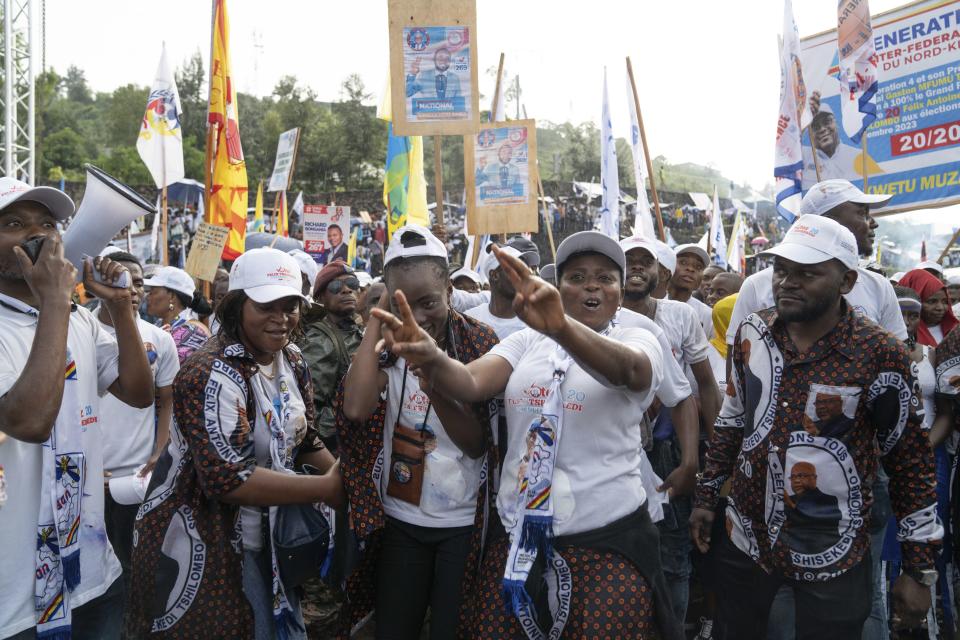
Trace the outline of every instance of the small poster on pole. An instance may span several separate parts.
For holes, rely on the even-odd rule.
[[[325,265],[336,260],[348,261],[348,241],[351,229],[350,218],[350,207],[330,205],[305,205],[303,211],[303,233],[304,251],[312,256],[318,264]]]
[[[278,144],[274,168],[269,182],[268,191],[273,192],[284,190],[288,188],[297,148],[299,133],[299,127],[283,132],[280,136]]]
[[[203,222],[198,227],[197,231],[192,241],[191,248],[186,260],[185,271],[198,279],[212,282],[220,263],[220,259],[230,231],[227,227],[218,226]]]
[[[439,3],[428,0],[389,0],[388,6],[391,61],[391,77],[404,80],[391,83],[391,94],[394,132],[398,135],[464,135],[476,132],[479,126],[479,109],[477,75],[476,26],[476,8],[474,0],[455,0]]]
[[[507,122],[485,123],[478,134],[465,137],[465,171],[467,186],[467,209],[468,231],[472,235],[536,231],[538,227],[537,197],[536,130],[535,120],[516,120]]]

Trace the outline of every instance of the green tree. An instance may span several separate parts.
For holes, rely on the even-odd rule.
[[[73,65],[67,69],[67,74],[64,80],[64,84],[67,99],[73,102],[84,104],[88,104],[93,102],[93,96],[86,80],[84,71]]]
[[[197,50],[192,57],[185,61],[175,73],[175,79],[180,99],[182,111],[180,119],[184,140],[191,136],[195,144],[205,145],[206,134],[207,102],[207,96],[205,91],[207,75],[200,52]]]

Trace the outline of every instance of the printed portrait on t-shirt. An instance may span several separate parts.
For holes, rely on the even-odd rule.
[[[803,417],[803,429],[809,434],[815,436],[838,438],[845,436],[853,426],[857,408],[862,390],[857,387],[836,386],[817,384],[811,384],[808,394]]]
[[[743,451],[750,451],[765,440],[773,424],[777,409],[778,389],[783,370],[783,356],[773,339],[764,322],[756,315],[750,315],[742,325],[740,331],[740,343],[743,377],[740,381],[741,391],[743,395]]]

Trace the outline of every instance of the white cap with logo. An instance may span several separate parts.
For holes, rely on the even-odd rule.
[[[394,231],[385,253],[384,267],[395,259],[427,256],[443,258],[447,262],[447,247],[427,229],[421,225],[409,224]]]
[[[838,205],[848,202],[871,205],[887,203],[893,195],[877,194],[867,194],[863,192],[847,180],[839,179],[830,179],[815,183],[802,198],[799,209],[799,215],[823,215]]]
[[[300,267],[294,257],[282,251],[267,247],[247,250],[233,264],[229,278],[229,291],[242,290],[249,298],[259,303],[267,303],[286,297],[297,296],[309,303],[310,299],[301,293],[302,284]]]
[[[51,187],[32,187],[26,183],[10,177],[2,177],[0,181],[0,211],[17,201],[30,201],[37,202],[45,206],[58,221],[63,221],[70,217],[75,212],[75,206],[71,198],[62,191]]]
[[[617,241],[602,233],[595,231],[580,231],[565,238],[557,248],[556,257],[556,270],[558,277],[563,270],[563,264],[576,254],[587,252],[598,253],[607,257],[619,268],[621,275],[621,285],[625,284],[626,270],[625,254]]]
[[[192,299],[194,295],[196,288],[193,278],[185,271],[176,267],[168,266],[163,266],[158,269],[148,278],[144,280],[144,285],[151,287],[163,287],[167,289],[181,293]]]
[[[638,236],[625,238],[620,241],[620,245],[624,252],[626,254],[635,249],[644,249],[654,257],[660,265],[669,270],[671,274],[675,271],[676,265],[676,255],[672,249],[660,240]]]
[[[857,269],[859,262],[856,239],[849,230],[832,219],[808,215],[799,217],[786,233],[781,243],[762,252],[763,255],[774,255],[802,264],[817,264],[836,258],[849,269]]]

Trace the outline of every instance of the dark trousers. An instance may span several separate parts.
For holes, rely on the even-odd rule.
[[[764,640],[767,635],[767,623],[772,602],[780,586],[786,584],[792,586],[795,594],[797,640],[849,640],[861,637],[862,628],[871,610],[872,594],[872,572],[869,551],[859,564],[836,578],[823,582],[808,582],[789,580],[777,575],[769,575],[747,555],[736,548],[727,536],[713,539],[720,545],[716,559],[718,608],[714,626],[714,639],[719,640]]]
[[[72,640],[122,640],[123,615],[121,585],[121,578],[117,578],[104,594],[71,611]],[[8,640],[35,640],[37,636],[35,626],[9,637]]]
[[[427,608],[431,609],[430,640],[451,639],[455,637],[461,601],[461,589],[473,527],[441,528],[422,527],[387,518],[376,570],[376,639],[381,640],[416,640],[420,635]]]
[[[115,502],[108,490],[105,494],[105,524],[108,537],[123,570],[124,577],[129,574],[131,561],[133,542],[133,535],[136,517],[140,504],[124,505]]]

